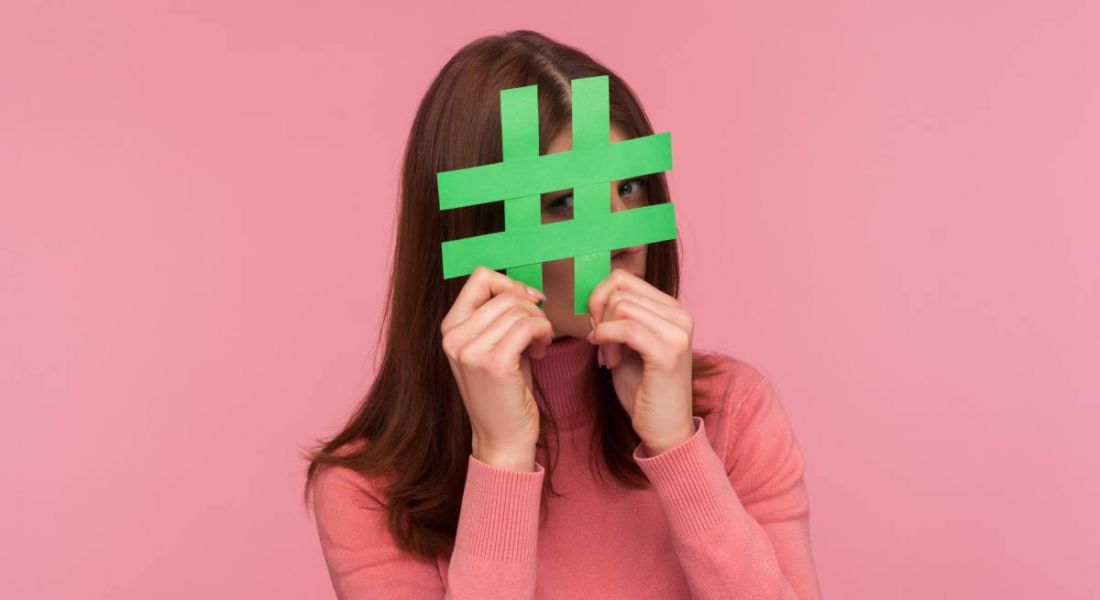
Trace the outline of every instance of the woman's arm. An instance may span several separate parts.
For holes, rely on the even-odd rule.
[[[633,456],[653,485],[673,529],[677,554],[695,599],[781,599],[817,600],[820,596],[809,534],[809,500],[803,479],[804,461],[786,414],[770,382],[761,375],[741,402],[729,397],[723,410],[735,410],[729,422],[727,460],[723,461],[708,441],[701,417],[692,417],[697,429],[690,439],[655,456],[649,456],[641,443]]]
[[[387,514],[372,498],[381,496],[362,475],[344,467],[324,467],[318,472],[313,493],[315,518],[323,553],[337,597],[341,600],[396,599],[534,598],[538,519],[544,468],[537,462],[533,473],[501,469],[482,462],[471,455],[457,531],[455,549],[450,560],[446,585],[435,562],[417,559],[402,551],[395,543],[388,529]]]

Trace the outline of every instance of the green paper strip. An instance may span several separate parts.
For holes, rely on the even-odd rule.
[[[539,156],[539,145],[537,91],[536,86],[520,87],[501,91],[502,150],[503,160],[508,163],[520,159]],[[539,226],[541,222],[541,205],[539,193],[504,200],[505,230]],[[534,264],[507,268],[506,275],[542,291],[542,264]]]
[[[571,80],[573,148],[568,151],[539,156],[537,89],[535,85],[501,90],[502,163],[437,173],[440,209],[444,210],[504,200],[505,231],[442,243],[444,279],[467,275],[481,265],[494,270],[506,269],[509,276],[542,290],[542,262],[574,257],[574,314],[584,314],[592,289],[610,273],[610,250],[674,239],[677,233],[673,205],[661,204],[612,213],[610,209],[610,182],[672,169],[670,136],[667,132],[610,144],[608,77],[600,76]],[[573,219],[542,225],[540,194],[573,188],[574,204]]]
[[[610,146],[610,124],[608,86],[606,81],[589,78],[571,81],[571,94],[573,102],[573,150],[602,149]],[[610,273],[610,246],[592,254],[578,254],[574,259],[574,313],[579,314],[586,311],[589,297],[595,286]],[[610,182],[619,177],[612,177],[603,181],[587,184],[574,184],[573,220],[586,223],[591,223],[610,215]],[[660,157],[667,156],[671,163],[671,155],[661,152],[654,155]],[[597,238],[599,232],[592,232]]]
[[[621,211],[587,221],[567,220],[534,227],[509,230],[444,242],[442,246],[444,279],[469,275],[480,265],[495,270],[556,260],[660,241],[676,239],[676,228],[673,205],[667,203]]]
[[[619,180],[670,170],[672,166],[669,131],[598,147],[558,152],[506,163],[497,163],[437,173],[441,211],[532,194],[539,194],[573,188],[582,185]]]

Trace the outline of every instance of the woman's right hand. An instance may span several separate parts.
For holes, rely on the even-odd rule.
[[[474,458],[501,468],[523,471],[534,471],[535,449],[539,434],[539,412],[534,398],[528,356],[541,359],[552,340],[553,329],[545,313],[536,304],[543,296],[537,290],[488,268],[478,267],[470,276],[441,324],[442,344],[470,418],[473,436],[472,449]]]

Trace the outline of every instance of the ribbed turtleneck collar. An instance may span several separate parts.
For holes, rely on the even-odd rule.
[[[600,368],[597,362],[597,346],[582,338],[564,336],[555,340],[548,346],[544,358],[530,360],[533,379],[541,386],[546,398],[539,398],[536,390],[536,396],[541,408],[544,404],[550,408],[560,427],[570,426],[593,419],[592,406],[598,399],[600,383]]]

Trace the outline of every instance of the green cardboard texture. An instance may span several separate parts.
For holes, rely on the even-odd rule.
[[[537,89],[536,85],[501,90],[502,162],[437,173],[440,211],[503,200],[505,216],[505,231],[442,242],[443,279],[468,275],[481,265],[494,270],[505,269],[508,276],[542,290],[542,262],[574,257],[574,315],[587,312],[588,299],[595,286],[610,273],[611,250],[677,238],[674,208],[668,202],[612,213],[610,182],[666,171],[672,168],[670,134],[666,132],[610,144],[608,76],[598,76],[571,80],[573,149],[539,156]],[[573,219],[544,224],[541,220],[541,194],[570,188],[574,190]]]

